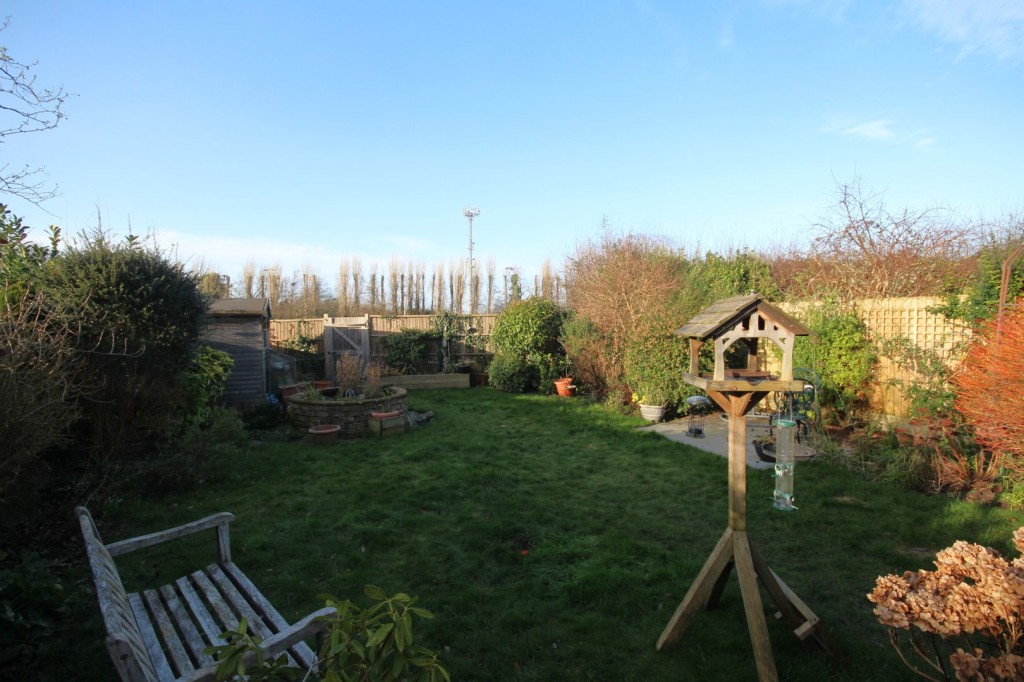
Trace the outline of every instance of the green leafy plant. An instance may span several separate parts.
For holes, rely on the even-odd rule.
[[[814,337],[799,337],[794,347],[794,365],[810,368],[820,377],[822,415],[837,423],[847,423],[859,417],[867,408],[868,394],[877,357],[877,351],[863,322],[855,311],[844,308],[836,301],[823,301],[799,314],[800,320],[814,331]]]
[[[386,335],[381,338],[382,347],[385,353],[384,363],[389,368],[400,374],[421,371],[426,361],[431,342],[439,337],[433,332],[411,329],[404,329],[397,333]]]
[[[460,349],[469,352],[485,349],[485,339],[479,334],[480,324],[479,319],[471,315],[467,315],[445,310],[433,316],[431,320],[431,331],[440,342],[442,372],[450,372],[453,368],[453,346],[457,356]]]
[[[890,383],[901,387],[911,401],[911,408],[914,414],[927,419],[942,418],[951,415],[954,411],[953,405],[956,394],[950,382],[953,374],[953,370],[947,356],[958,356],[961,349],[954,349],[949,354],[941,353],[934,349],[921,348],[905,337],[895,337],[882,340],[880,344],[880,352],[894,361],[897,366],[912,374],[910,379],[893,379]]]
[[[497,318],[490,340],[496,353],[489,370],[492,383],[501,390],[520,392],[536,391],[540,388],[553,389],[553,381],[566,374],[567,366],[563,348],[559,340],[565,314],[556,304],[547,299],[534,297],[507,307]]]
[[[6,205],[0,203],[0,283],[6,300],[14,300],[24,296],[36,280],[44,263],[58,254],[61,235],[60,229],[54,225],[49,227],[49,246],[45,246],[28,241],[29,226],[23,224],[22,219],[11,213]]]
[[[491,362],[488,370],[490,384],[499,390],[511,393],[524,393],[536,390],[540,384],[540,374],[537,367],[518,358],[506,355],[496,355]]]
[[[51,640],[58,620],[68,611],[67,597],[61,580],[51,572],[51,566],[34,552],[24,552],[15,558],[0,549],[0,669],[9,665],[29,668]]]
[[[402,680],[429,682],[450,681],[450,675],[435,652],[416,643],[413,629],[414,617],[428,619],[433,617],[432,613],[415,605],[416,598],[403,593],[390,596],[378,587],[368,585],[364,589],[365,595],[376,602],[368,608],[361,608],[352,602],[325,595],[326,605],[336,609],[336,615],[328,619],[329,627],[318,652],[318,671],[306,671],[288,667],[286,657],[267,658],[259,646],[261,640],[249,634],[247,624],[243,619],[237,628],[221,635],[228,643],[206,649],[217,661],[216,677],[217,681],[243,679],[264,682],[290,680],[323,680],[329,682],[354,681],[358,680],[388,682]]]
[[[648,405],[661,405],[678,402],[698,392],[683,382],[682,376],[688,369],[689,356],[686,340],[663,330],[652,330],[631,338],[625,348],[625,377],[630,388],[637,397],[636,402]]]
[[[308,377],[314,376],[319,369],[322,361],[318,340],[315,336],[307,333],[307,320],[296,320],[295,329],[291,337],[282,343],[279,349],[285,354],[295,359],[298,372],[302,375]]]
[[[561,342],[565,351],[567,364],[570,368],[574,381],[577,385],[594,392],[595,398],[602,400],[606,394],[609,380],[613,379],[617,369],[611,361],[612,351],[610,340],[598,330],[597,326],[591,319],[579,314],[570,314],[563,324]]]
[[[122,241],[111,241],[105,233],[97,231],[69,245],[58,257],[50,258],[41,272],[38,285],[49,306],[47,323],[75,329],[75,349],[82,353],[86,364],[78,379],[92,388],[87,400],[79,401],[92,429],[92,453],[103,462],[134,454],[145,455],[152,451],[152,441],[162,439],[176,428],[186,413],[182,382],[192,359],[192,350],[201,339],[208,302],[198,289],[196,278],[179,263],[172,262],[153,244],[132,236]]]
[[[193,354],[190,367],[183,377],[183,386],[186,398],[185,407],[185,421],[203,424],[210,419],[211,412],[217,401],[225,392],[228,380],[234,366],[234,361],[229,354],[206,345],[200,345]]]

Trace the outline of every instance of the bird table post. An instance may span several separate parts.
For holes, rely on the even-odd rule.
[[[815,644],[838,658],[839,651],[818,618],[770,568],[748,539],[746,519],[746,414],[770,391],[802,390],[802,382],[792,380],[793,344],[797,336],[808,335],[810,330],[755,295],[720,300],[702,311],[678,330],[677,334],[690,337],[690,372],[683,376],[686,382],[704,390],[728,415],[728,480],[729,488],[727,528],[658,639],[657,650],[665,650],[676,644],[698,611],[716,607],[732,569],[736,568],[759,679],[763,682],[778,680],[758,585],[759,578],[787,623],[802,642]],[[778,377],[757,370],[757,346],[761,338],[771,340],[782,352],[782,366]],[[699,373],[698,352],[707,340],[713,340],[715,352],[714,372],[710,376]],[[745,367],[732,369],[726,367],[725,351],[738,341],[747,346]]]

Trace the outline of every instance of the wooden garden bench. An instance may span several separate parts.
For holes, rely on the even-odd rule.
[[[106,646],[121,679],[127,682],[155,682],[169,680],[214,680],[214,660],[202,651],[209,646],[224,644],[219,634],[236,627],[243,616],[249,625],[249,632],[262,639],[261,646],[267,654],[277,656],[286,651],[291,663],[309,669],[315,662],[315,654],[305,641],[329,625],[319,618],[334,616],[335,608],[324,608],[290,625],[231,560],[228,524],[235,519],[231,513],[220,513],[174,528],[108,544],[103,544],[89,510],[77,506],[76,513],[79,519],[100,608],[107,632]],[[216,531],[218,561],[166,585],[127,594],[119,576],[113,557],[203,531]]]

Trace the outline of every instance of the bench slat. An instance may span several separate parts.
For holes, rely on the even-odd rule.
[[[197,628],[191,615],[186,610],[179,598],[173,585],[165,585],[160,588],[160,593],[169,613],[173,618],[174,622],[186,645],[192,662],[198,667],[205,667],[214,663],[213,658],[203,653],[203,649],[207,646]]]
[[[242,571],[232,562],[227,562],[221,566],[240,589],[249,596],[254,605],[264,616],[268,621],[274,624],[277,632],[287,629],[289,624]],[[316,655],[310,646],[304,642],[300,642],[289,650],[292,655],[304,669],[308,669],[316,663]]]
[[[194,670],[194,666],[174,626],[173,620],[162,602],[159,590],[149,589],[143,592],[143,597],[151,615],[151,619],[155,625],[163,643],[163,649],[168,656],[169,662],[176,671],[179,677],[184,676]]]
[[[272,624],[268,624],[251,606],[244,595],[239,592],[237,588],[216,564],[210,564],[205,570],[216,585],[222,596],[241,617],[245,617],[248,622],[253,633],[262,639],[269,637],[275,633]]]
[[[141,596],[137,593],[132,593],[127,596],[134,614],[137,626],[149,655],[150,660],[159,680],[173,680],[175,677],[173,673],[151,623]]]
[[[192,580],[202,595],[206,603],[209,604],[220,625],[220,631],[233,630],[237,628],[239,619],[226,604],[216,587],[203,571],[196,571],[191,574]]]
[[[197,593],[187,576],[179,578],[176,582],[177,590],[186,604],[195,621],[202,629],[207,646],[225,644],[224,640],[220,636],[224,629],[218,625]]]

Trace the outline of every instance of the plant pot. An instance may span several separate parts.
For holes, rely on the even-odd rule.
[[[557,395],[561,397],[569,397],[574,396],[576,387],[572,383],[572,377],[565,377],[555,381],[554,383]]]
[[[668,405],[651,405],[639,404],[640,412],[642,417],[647,420],[653,422],[660,422],[664,417]]]
[[[757,439],[753,439],[752,444],[759,459],[764,462],[771,463],[775,463],[776,459],[774,451],[774,442],[764,441]]]
[[[327,444],[336,442],[338,438],[341,429],[341,425],[332,424],[330,425],[319,425],[310,427],[308,430],[313,443],[318,444]]]

